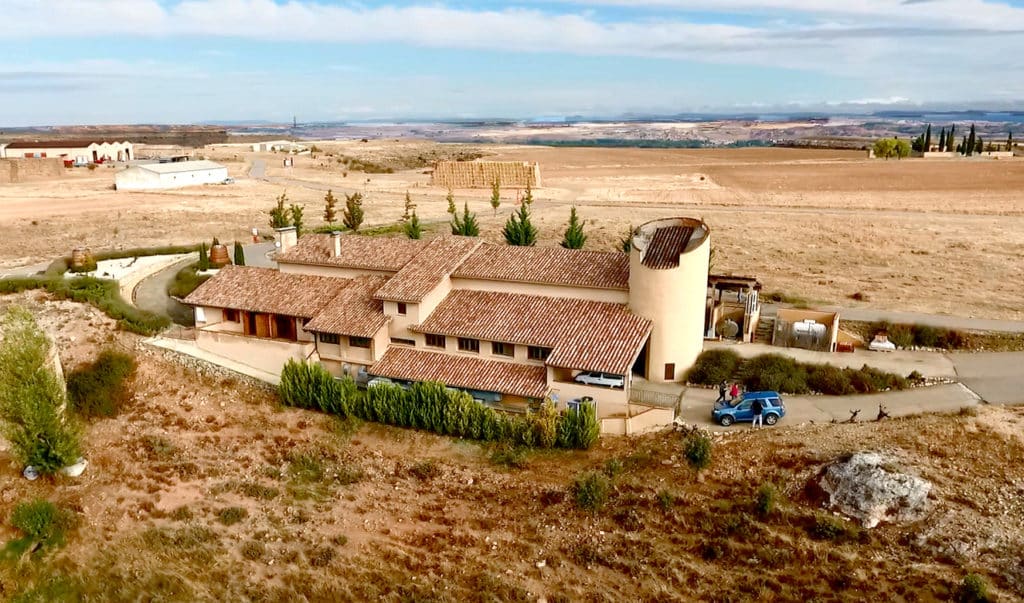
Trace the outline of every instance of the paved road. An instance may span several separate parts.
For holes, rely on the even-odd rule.
[[[892,323],[915,324],[915,323],[951,329],[1007,332],[1014,333],[1024,333],[1024,321],[989,319],[933,314],[879,310],[868,308],[844,308],[837,306],[815,306],[815,309],[828,312],[839,312],[841,319],[871,322],[886,320]],[[775,316],[777,309],[784,306],[764,303],[762,307],[762,314],[766,316]]]
[[[51,262],[43,262],[41,263],[0,270],[0,278],[11,277],[31,276],[44,271],[49,266]]]
[[[170,317],[174,323],[186,326],[194,326],[194,320],[192,308],[179,303],[167,295],[166,288],[181,268],[197,260],[197,255],[178,262],[142,281],[135,289],[133,297],[136,306],[145,310]]]
[[[265,179],[266,162],[262,159],[254,159],[249,172],[249,177],[255,179]]]
[[[951,355],[959,380],[976,393],[986,402],[993,404],[1024,404],[1024,352],[1003,352],[1001,353],[957,353]]]
[[[903,416],[928,412],[955,412],[965,407],[975,406],[981,402],[976,394],[962,384],[947,384],[897,392],[839,397],[833,396],[784,396],[787,414],[780,424],[793,425],[812,422],[823,423],[848,420],[852,410],[860,410],[858,421],[874,421],[881,403],[892,417]],[[718,390],[691,388],[687,389],[682,399],[681,416],[687,424],[695,424],[717,431],[743,429],[744,425],[723,428],[711,422],[711,412]]]
[[[251,266],[271,268],[276,268],[278,264],[268,258],[268,253],[274,250],[275,246],[274,242],[265,242],[262,243],[243,245],[243,249],[246,265]]]

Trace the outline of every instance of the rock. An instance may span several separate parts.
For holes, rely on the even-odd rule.
[[[78,477],[83,473],[88,465],[88,461],[83,458],[79,457],[75,464],[70,465],[61,469],[60,472],[64,475],[71,477]]]
[[[539,570],[540,569],[544,568],[546,565],[546,560],[542,560],[537,562],[536,561],[536,566]]]
[[[932,487],[930,482],[918,477],[893,471],[887,468],[888,459],[877,453],[856,453],[847,458],[841,459],[827,466],[818,476],[818,484],[828,496],[828,503],[831,508],[860,521],[865,528],[873,528],[883,521],[896,522],[914,521],[921,518],[928,509],[928,496]]]

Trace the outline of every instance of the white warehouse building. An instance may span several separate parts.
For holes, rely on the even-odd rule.
[[[115,186],[117,190],[152,190],[177,188],[196,185],[222,183],[228,178],[227,168],[215,162],[206,160],[140,165],[128,168],[115,174]]]

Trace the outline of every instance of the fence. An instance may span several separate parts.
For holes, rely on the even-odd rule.
[[[675,408],[683,393],[677,394],[640,389],[633,387],[630,392],[630,402],[632,403],[665,408]]]

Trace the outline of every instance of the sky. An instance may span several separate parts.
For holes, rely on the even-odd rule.
[[[8,126],[80,124],[183,123],[252,120],[291,122],[402,119],[513,118],[687,113],[862,112],[890,108],[1024,108],[1024,0],[566,0],[562,1],[270,0],[4,0],[0,26],[0,124]]]

